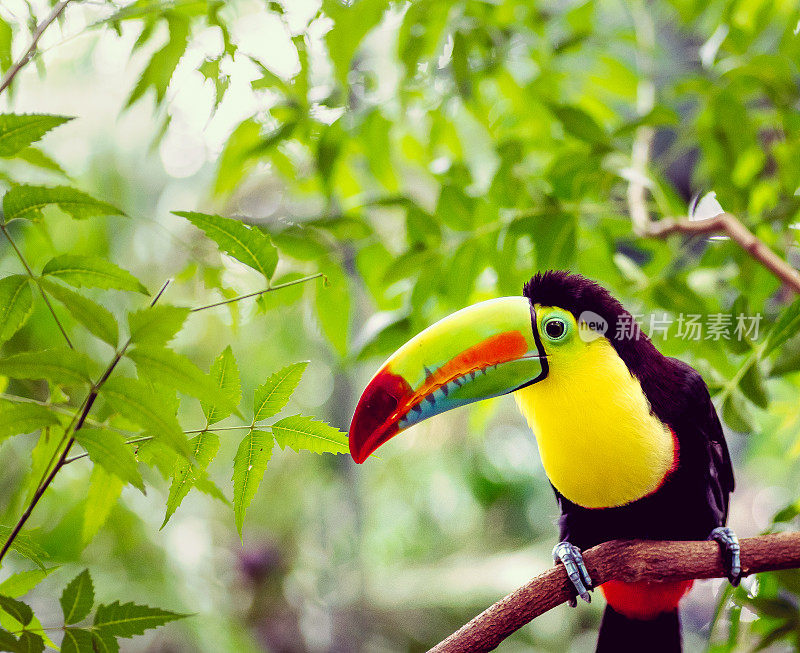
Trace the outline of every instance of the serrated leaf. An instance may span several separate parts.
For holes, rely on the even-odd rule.
[[[190,456],[190,446],[169,404],[148,385],[139,380],[121,377],[110,378],[101,389],[100,393],[114,411],[148,431],[180,453]]]
[[[300,415],[296,415],[280,420],[270,427],[281,449],[288,447],[298,452],[303,449],[316,453],[328,453],[341,454],[349,452],[348,435],[324,422]]]
[[[33,617],[33,613],[30,607],[23,602],[4,595],[0,595],[0,609],[10,615],[24,626],[28,625],[31,621]]]
[[[131,273],[100,257],[76,255],[62,255],[49,260],[42,270],[42,276],[53,276],[75,287],[87,287],[124,290],[149,294],[147,290]]]
[[[29,278],[24,275],[11,275],[0,280],[0,343],[7,341],[24,325],[30,315],[32,308],[32,295]]]
[[[64,617],[65,624],[69,625],[77,623],[84,619],[90,612],[94,604],[94,589],[92,580],[88,570],[89,569],[85,569],[71,581],[66,586],[60,598],[60,602]]]
[[[48,554],[25,534],[18,534],[11,545],[11,549],[27,559],[35,563],[42,570],[46,569],[43,561],[48,558]],[[8,539],[12,532],[12,528],[7,526],[0,525],[0,542],[5,543]]]
[[[30,591],[49,575],[58,569],[58,567],[51,567],[46,569],[36,569],[19,572],[8,577],[0,585],[0,594],[14,598],[17,598],[26,594]]]
[[[259,272],[269,280],[272,276],[278,263],[278,252],[268,235],[256,228],[248,226],[237,220],[197,212],[175,211],[174,214],[183,217],[202,230],[211,239],[215,241],[222,251]]]
[[[73,119],[65,116],[41,114],[0,114],[0,157],[6,158],[15,156],[19,152],[33,143],[38,141],[50,130]]]
[[[17,404],[3,404],[0,408],[0,441],[13,436],[30,433],[49,426],[58,424],[59,422],[55,414],[45,406],[31,403],[21,403]]]
[[[57,205],[60,209],[76,219],[84,219],[97,216],[115,215],[124,216],[123,212],[112,205],[94,198],[87,194],[67,186],[57,186],[53,187],[26,185],[18,185],[10,188],[3,197],[3,210],[6,223],[19,219],[23,219],[35,221],[43,218],[42,208],[51,205]]]
[[[138,376],[169,388],[173,388],[190,396],[219,405],[231,412],[237,407],[231,398],[219,388],[212,377],[204,373],[188,358],[169,349],[157,346],[141,345],[127,352],[127,356],[136,363]]]
[[[118,600],[111,604],[98,606],[94,621],[94,627],[103,634],[126,638],[143,634],[146,630],[158,627],[169,622],[187,617],[188,615],[152,607],[135,604],[131,602],[122,604]]]
[[[83,428],[74,433],[79,444],[84,447],[93,463],[103,466],[107,471],[122,480],[133,485],[143,493],[146,491],[131,445],[126,445],[123,436],[117,432],[106,429]]]
[[[128,108],[145,94],[148,89],[153,89],[156,96],[156,101],[159,105],[163,101],[173,73],[186,49],[190,30],[190,23],[185,14],[174,11],[164,13],[168,25],[169,39],[163,47],[153,54],[132,92],[126,104]]]
[[[272,417],[283,409],[297,386],[309,362],[305,361],[292,364],[280,370],[268,378],[266,382],[255,390],[253,411],[254,415],[254,423]]]
[[[115,318],[106,308],[83,296],[44,277],[37,280],[44,291],[64,305],[73,317],[95,336],[114,347],[118,345],[118,327]]]
[[[93,631],[92,634],[93,653],[119,653],[119,645],[114,636],[101,632]]]
[[[95,465],[92,470],[83,517],[81,533],[81,540],[84,545],[88,544],[94,537],[106,521],[112,509],[119,499],[124,483],[118,476],[109,473],[101,465]]]
[[[94,653],[92,632],[86,629],[74,628],[64,628],[64,636],[61,645],[61,653]]]
[[[218,452],[220,445],[219,437],[215,433],[204,432],[189,440],[190,446],[196,462],[195,466],[184,460],[177,460],[168,497],[165,516],[161,528],[163,528],[180,505],[198,478],[207,468]]]
[[[238,406],[241,400],[241,386],[239,370],[231,348],[229,345],[215,360],[211,366],[210,373],[217,386],[225,395],[229,401],[227,405]],[[201,402],[203,410],[209,425],[219,422],[232,414],[233,410],[207,402]]]
[[[167,344],[181,329],[190,312],[187,308],[161,304],[137,311],[129,314],[128,319],[131,340],[131,344]]]
[[[261,482],[271,456],[273,444],[273,437],[268,431],[251,430],[241,442],[234,459],[233,481],[234,485],[234,510],[237,529],[241,538],[244,517],[247,509],[255,495]]]
[[[55,384],[76,385],[91,383],[90,372],[92,361],[83,353],[64,347],[58,347],[46,350],[23,352],[0,360],[0,375],[18,379],[43,379]]]

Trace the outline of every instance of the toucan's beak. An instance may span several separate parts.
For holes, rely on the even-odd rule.
[[[523,297],[507,297],[482,302],[461,310],[437,322],[404,345],[389,358],[370,381],[359,401],[350,428],[349,445],[352,458],[361,464],[372,452],[399,432],[425,419],[466,404],[508,393],[547,377],[548,366],[538,333],[533,309],[528,299]]]

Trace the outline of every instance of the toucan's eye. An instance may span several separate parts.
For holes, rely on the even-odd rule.
[[[546,334],[550,339],[555,340],[562,338],[565,334],[567,329],[566,324],[561,318],[555,318],[546,322],[544,326],[544,330]]]

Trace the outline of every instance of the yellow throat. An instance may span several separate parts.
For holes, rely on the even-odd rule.
[[[669,429],[654,415],[640,385],[606,338],[601,337],[566,349],[548,349],[549,373],[544,380],[514,392],[518,406],[534,432],[546,474],[557,490],[570,501],[589,509],[619,506],[641,498],[655,490],[669,473],[674,465],[676,444]]]

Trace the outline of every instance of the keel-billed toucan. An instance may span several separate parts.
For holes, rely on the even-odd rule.
[[[420,333],[391,356],[370,381],[356,408],[349,434],[350,453],[358,464],[398,432],[432,416],[481,399],[512,393],[535,434],[543,465],[560,506],[560,541],[553,550],[554,559],[564,564],[578,595],[589,602],[592,583],[582,561],[581,550],[612,539],[718,540],[731,583],[738,583],[741,571],[738,540],[726,524],[729,496],[734,487],[733,471],[722,429],[704,381],[694,369],[679,360],[663,356],[620,303],[602,287],[580,275],[551,271],[535,275],[525,286],[522,297],[507,297],[481,302],[450,315]],[[629,584],[613,581],[601,585],[608,604],[601,626],[597,651],[680,651],[681,643],[678,603],[691,586],[691,581]]]

